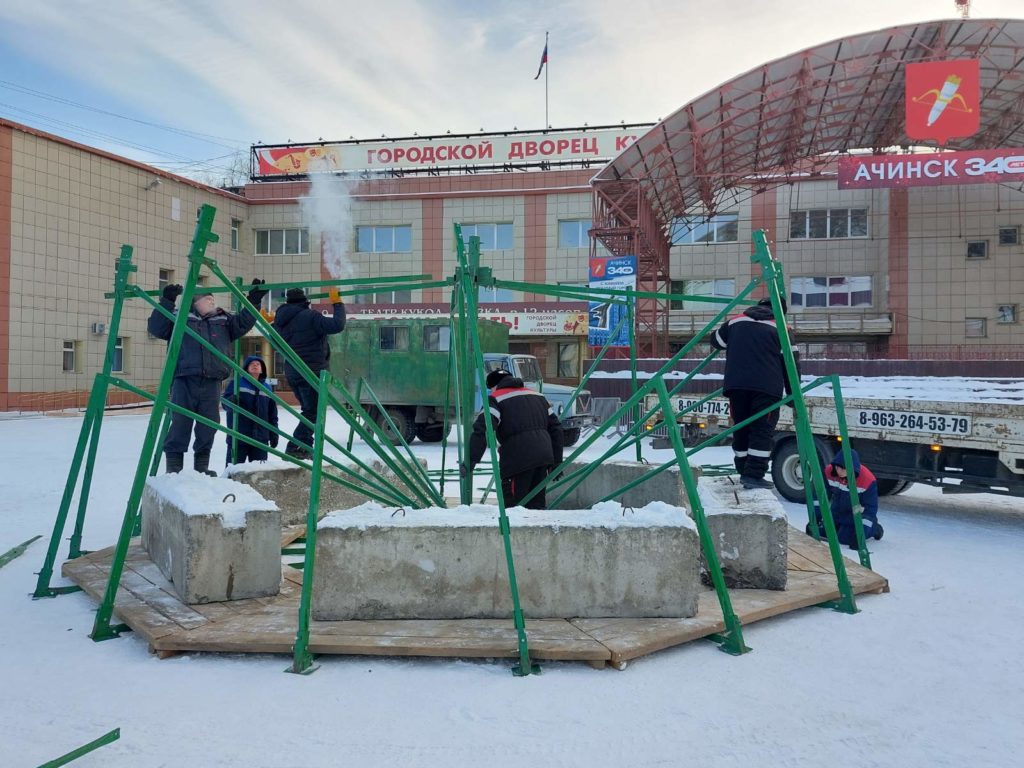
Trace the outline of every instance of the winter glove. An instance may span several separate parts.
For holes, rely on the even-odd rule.
[[[179,296],[183,293],[183,287],[178,284],[167,284],[162,291],[162,298],[174,304]]]
[[[330,304],[337,304],[342,302],[340,291],[338,288],[330,288],[328,292],[329,300]]]
[[[459,463],[459,472],[460,478],[465,478],[471,476],[471,471],[469,467],[464,463]]]
[[[269,292],[260,287],[265,283],[265,280],[258,278],[254,278],[251,284],[252,286],[247,296],[248,301],[255,306],[259,306],[263,299],[267,294]]]
[[[269,439],[271,448],[277,448],[279,440],[279,436],[276,432],[271,434]]]

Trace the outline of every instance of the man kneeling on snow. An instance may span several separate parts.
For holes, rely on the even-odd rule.
[[[843,454],[840,449],[825,469],[824,475],[829,491],[829,502],[839,542],[853,549],[858,548],[852,502]],[[855,477],[858,500],[863,509],[861,515],[865,539],[881,539],[883,535],[883,528],[877,520],[878,504],[878,493],[877,480],[871,471],[861,464],[857,451],[850,450]],[[819,510],[816,505],[816,515],[820,537],[825,538],[825,532]],[[806,530],[809,536],[812,527],[808,524]]]

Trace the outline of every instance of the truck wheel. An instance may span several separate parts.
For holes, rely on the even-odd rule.
[[[892,478],[877,478],[877,484],[878,494],[881,496],[897,495],[903,492],[913,484],[912,481]]]
[[[434,443],[441,442],[450,432],[451,426],[449,423],[447,431],[443,424],[437,423],[426,424],[426,422],[421,424],[416,424],[416,437],[425,443]]]
[[[389,407],[385,410],[393,422],[399,434],[393,431],[382,413],[377,414],[376,422],[384,433],[386,438],[393,444],[400,444],[399,433],[406,443],[410,443],[416,438],[414,415],[410,410],[394,407]]]
[[[800,457],[796,439],[789,439],[778,445],[773,454],[771,470],[774,484],[776,488],[783,497],[792,502],[804,502],[806,497]],[[815,442],[821,466],[825,466],[831,457],[822,443],[816,439]]]
[[[581,428],[563,429],[563,445],[566,447],[571,446],[578,442],[581,434]]]

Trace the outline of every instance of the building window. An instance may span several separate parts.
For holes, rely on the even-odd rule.
[[[687,244],[736,242],[738,238],[738,214],[733,213],[715,215],[711,218],[703,217],[683,217],[675,219],[672,224],[671,233],[671,245]]]
[[[379,329],[379,348],[383,351],[406,351],[409,347],[409,326],[381,326]]]
[[[62,347],[62,370],[67,373],[73,373],[77,372],[78,354],[79,342],[71,340],[64,340]]]
[[[987,337],[987,318],[966,317],[965,320],[965,338],[983,338]]]
[[[998,239],[999,245],[1018,245],[1020,241],[1020,226],[1005,226],[998,229]]]
[[[488,288],[480,287],[478,290],[478,302],[482,304],[489,304],[510,303],[515,302],[515,292],[509,289],[497,288]]]
[[[174,271],[170,269],[160,268],[158,274],[158,287],[161,291],[169,284],[173,283],[174,277]]]
[[[309,228],[294,228],[292,229],[271,229],[255,230],[255,255],[300,255],[309,253]]]
[[[488,224],[471,224],[462,226],[463,242],[467,248],[469,244],[469,238],[475,235],[480,238],[480,252],[486,251],[505,250],[513,248],[513,225],[509,223]]]
[[[113,355],[111,368],[112,372],[116,372],[120,373],[126,370],[125,364],[126,346],[127,341],[126,337],[117,336],[113,350]]]
[[[1018,304],[1004,304],[998,306],[997,311],[998,317],[997,322],[1001,324],[1013,324],[1018,322]]]
[[[722,279],[706,279],[675,281],[670,282],[670,293],[674,295],[707,296],[723,298],[735,298],[735,281],[732,277]],[[673,310],[720,310],[723,305],[716,303],[671,299],[669,308]]]
[[[241,221],[237,219],[231,219],[230,247],[233,252],[239,250],[239,232],[241,224]]]
[[[381,291],[374,293],[357,294],[352,297],[352,304],[357,305],[390,304],[407,304],[412,303],[412,291],[408,289],[401,289],[392,291]]]
[[[563,248],[589,248],[589,232],[591,228],[591,219],[579,219],[577,220],[559,220],[558,225],[559,238],[558,243],[558,247]]]
[[[388,253],[411,252],[411,225],[402,225],[398,226],[360,226],[356,228],[356,248],[358,252]]]
[[[988,240],[978,240],[976,241],[967,241],[966,259],[988,259]]]
[[[572,342],[558,343],[558,352],[557,369],[558,377],[563,378],[578,378],[580,373],[579,344]]]
[[[842,277],[838,276],[824,277],[794,277],[791,281],[790,307],[799,310],[833,308],[864,308],[873,306],[872,281],[871,276]]]
[[[818,209],[802,211],[791,211],[790,216],[790,239],[818,239],[859,238],[868,236],[867,208],[836,208],[834,209]]]
[[[445,352],[450,350],[451,328],[446,325],[428,325],[424,327],[423,345],[425,351],[432,351]]]

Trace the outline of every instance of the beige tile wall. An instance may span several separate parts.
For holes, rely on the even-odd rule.
[[[111,302],[102,295],[112,289],[115,261],[123,243],[134,245],[135,284],[156,289],[159,268],[170,268],[183,278],[187,269],[187,255],[195,224],[196,209],[205,202],[219,209],[214,229],[222,239],[206,252],[232,271],[238,258],[230,253],[230,218],[246,219],[246,205],[166,178],[154,190],[143,189],[155,177],[147,171],[17,130],[13,135],[10,374],[8,383],[11,393],[88,389],[101,366],[108,336],[90,332],[93,322],[110,323]],[[165,343],[148,337],[145,326],[150,309],[140,300],[131,300],[123,313],[120,335],[130,339],[127,369],[134,384],[153,386],[164,358]],[[80,341],[79,373],[63,373],[61,367],[63,340]],[[171,220],[171,198],[180,199],[180,221]]]

